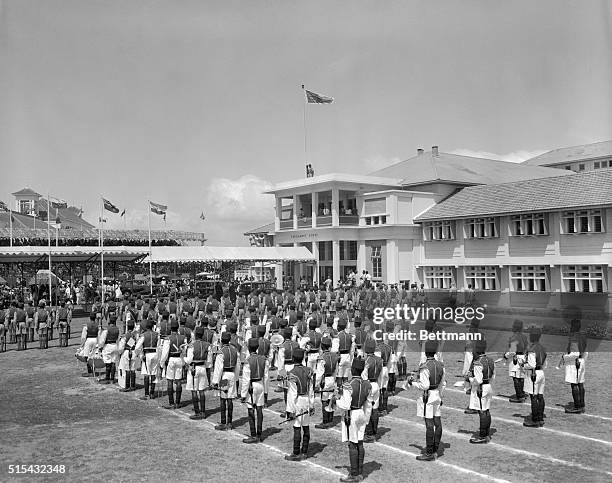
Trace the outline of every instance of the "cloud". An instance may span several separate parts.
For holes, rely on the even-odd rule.
[[[387,167],[397,163],[401,161],[401,159],[397,157],[393,157],[389,158],[382,155],[373,155],[363,160],[363,163],[368,173],[379,170]]]
[[[207,216],[221,220],[250,221],[265,220],[270,221],[274,219],[274,196],[263,194],[263,191],[270,189],[273,184],[254,175],[245,175],[237,179],[217,178],[212,179],[207,188],[206,199],[208,210]]]
[[[468,149],[460,149],[462,148],[450,151],[451,154],[491,159],[519,163],[544,153],[547,150],[540,150],[530,151],[520,150],[504,154],[500,154],[482,151],[476,151]]]

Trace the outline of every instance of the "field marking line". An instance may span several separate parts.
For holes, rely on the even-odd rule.
[[[612,442],[608,441],[577,434],[549,428],[545,427],[539,427],[538,430],[543,431],[549,432],[555,434],[586,440],[609,446],[612,446]],[[523,426],[522,422],[499,417],[495,416],[492,416],[492,419],[516,425]],[[441,407],[463,413],[465,409],[463,408],[456,408],[445,404]],[[416,400],[412,399],[400,395],[396,396],[407,401],[416,402]]]
[[[316,468],[322,471],[338,476],[342,477],[346,476],[346,473],[342,473],[307,459],[297,462],[299,463]],[[283,456],[290,455],[279,448],[268,444],[259,442],[255,445],[249,445],[252,446],[257,446],[264,447],[277,453]],[[192,424],[193,423],[188,414],[182,411],[177,410],[175,411],[167,411],[176,417]],[[228,431],[224,431],[225,433],[229,433],[238,438],[245,438],[246,435],[235,429]],[[210,427],[214,427],[216,424],[211,421],[209,421],[205,420],[196,420],[204,423]]]
[[[612,472],[561,459],[531,451],[523,450],[492,441],[486,444],[503,450],[548,461],[554,463],[577,468],[587,471],[606,474],[607,475],[612,476]],[[404,424],[408,424],[425,428],[424,424],[391,416],[385,416],[384,419],[392,420]],[[466,436],[456,432],[444,428],[443,433],[462,440],[467,441]]]
[[[507,480],[497,478],[450,463],[443,462],[436,458],[435,462],[441,465],[455,470],[464,473],[479,477],[489,481],[493,481],[499,483],[511,483]],[[410,452],[393,446],[378,442],[375,442],[374,444],[404,455],[415,457],[419,455],[417,453]],[[279,415],[282,414],[269,408],[264,408],[265,411]],[[341,434],[341,431],[335,428],[328,428],[328,430]]]
[[[604,416],[587,413],[582,413],[580,417],[588,417],[600,419],[607,421],[612,421],[612,417],[608,417]],[[448,391],[465,394],[466,393],[462,390],[446,386],[445,391]],[[553,407],[547,407],[546,410],[551,410],[560,412],[565,413],[566,410]],[[493,399],[499,400],[503,401],[508,402],[508,398],[497,396],[493,396]],[[529,406],[529,403],[520,403],[524,406]],[[516,403],[510,403],[513,405],[519,405]]]

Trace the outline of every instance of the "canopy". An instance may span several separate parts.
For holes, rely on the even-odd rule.
[[[306,247],[237,247],[193,246],[176,246],[170,247],[159,246],[151,248],[151,257],[146,256],[141,263],[149,263],[149,259],[152,263],[179,263],[224,261],[251,262],[272,262],[295,261],[315,262],[315,258]]]
[[[23,262],[28,263],[47,260],[50,251],[53,262],[99,262],[102,249],[97,246],[68,246],[64,247],[26,246],[17,246],[15,247],[4,247],[0,248],[0,263],[19,263]],[[103,249],[105,262],[125,262],[136,261],[144,257],[148,252],[148,247],[140,247],[108,246]]]

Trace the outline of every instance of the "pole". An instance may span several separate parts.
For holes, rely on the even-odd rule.
[[[51,276],[52,271],[51,250],[50,215],[50,208],[51,208],[49,191],[47,197],[47,223],[48,245],[48,272],[49,294],[49,306],[52,307],[52,274]]]
[[[149,199],[148,216],[148,231],[149,253],[149,264],[150,286],[150,294],[153,295],[153,285],[152,256],[152,252],[151,245],[152,247],[151,236],[151,219],[150,215],[151,211],[151,203]]]
[[[100,196],[101,207],[100,216],[100,238],[101,260],[101,303],[104,304],[105,295],[104,276],[104,236],[103,232],[104,222],[104,204],[102,196]]]
[[[10,247],[14,246],[13,245],[13,235],[12,210],[10,207],[10,201],[9,203],[9,221],[10,241]]]
[[[305,164],[307,167],[308,163],[307,142],[307,132],[306,111],[306,106],[307,102],[306,97],[304,97],[303,112],[303,118],[304,140],[304,146]],[[304,91],[305,89],[304,85],[302,85],[302,90]],[[304,92],[304,96],[306,96],[305,92]]]

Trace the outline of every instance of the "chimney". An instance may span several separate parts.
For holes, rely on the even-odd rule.
[[[419,155],[419,156],[423,154],[424,152],[425,151],[421,148],[418,148],[417,151],[417,155]]]
[[[432,155],[437,157],[439,154],[438,150],[438,146],[432,146]]]

